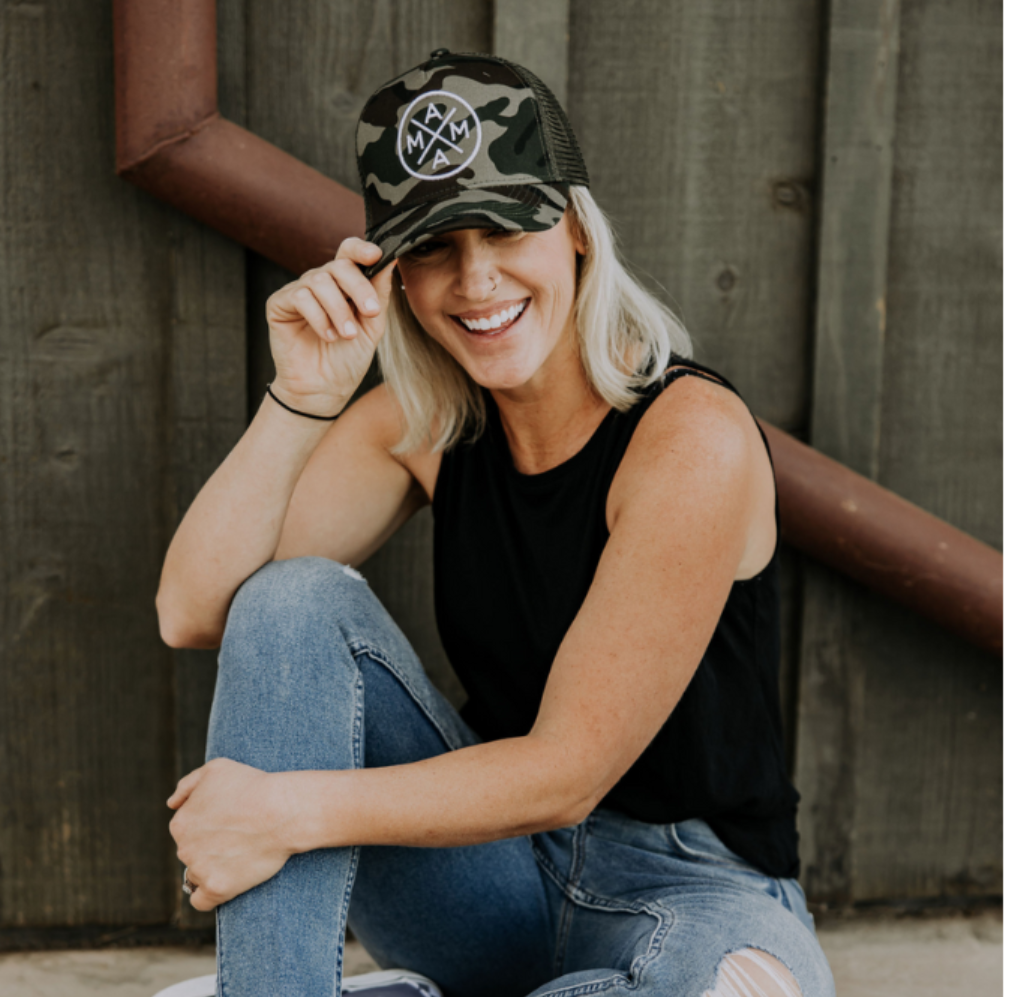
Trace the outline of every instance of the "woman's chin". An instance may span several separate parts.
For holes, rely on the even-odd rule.
[[[538,364],[526,363],[522,358],[500,357],[484,361],[470,358],[471,362],[463,365],[475,383],[489,390],[505,392],[521,388],[529,383],[538,370]]]

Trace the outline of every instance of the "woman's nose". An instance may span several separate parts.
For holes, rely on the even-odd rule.
[[[459,261],[458,290],[460,295],[471,300],[484,301],[494,293],[499,282],[498,272],[495,263],[490,254],[480,249],[467,248],[460,254]]]

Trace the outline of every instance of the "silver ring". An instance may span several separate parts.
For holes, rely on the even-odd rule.
[[[182,889],[184,894],[190,896],[198,887],[190,881],[188,877],[189,868],[185,867],[182,878]]]
[[[496,291],[498,287],[498,284],[495,278],[494,279],[491,274],[490,278],[493,286],[493,291]]]

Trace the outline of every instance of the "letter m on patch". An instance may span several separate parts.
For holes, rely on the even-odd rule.
[[[424,136],[421,131],[417,131],[413,136],[411,133],[408,137],[407,146],[405,151],[408,155],[416,148],[423,149],[424,145]]]
[[[469,137],[469,120],[466,118],[458,123],[450,122],[450,137],[452,142],[462,136]]]

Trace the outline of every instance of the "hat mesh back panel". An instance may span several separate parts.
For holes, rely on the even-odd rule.
[[[507,63],[532,91],[540,107],[547,141],[547,148],[554,170],[562,181],[581,186],[590,186],[588,172],[575,135],[566,115],[552,91],[536,76],[528,70],[514,63]]]

